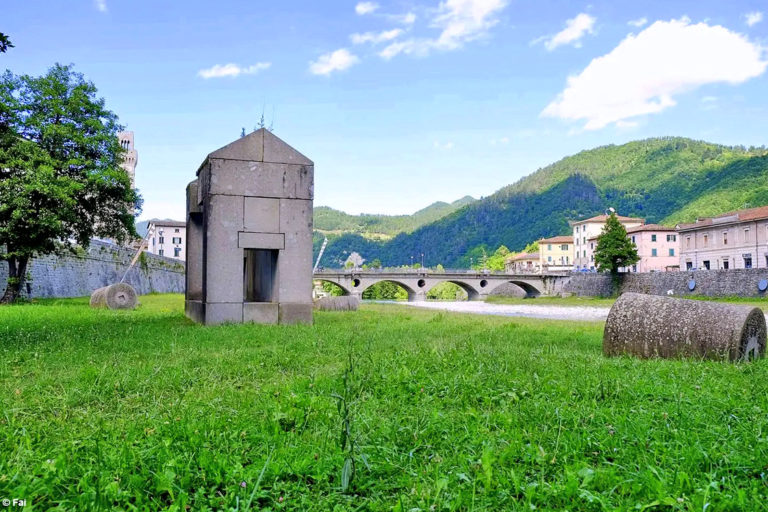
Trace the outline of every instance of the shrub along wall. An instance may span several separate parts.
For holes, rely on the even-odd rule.
[[[672,272],[637,273],[621,274],[619,292],[635,292],[656,295],[667,295],[670,289],[676,296],[691,295],[698,295],[714,297],[740,296],[745,297],[766,297],[766,292],[759,292],[758,283],[762,280],[768,280],[768,269],[730,269],[728,270],[704,270]],[[608,296],[612,294],[611,276],[605,274],[585,273],[583,274],[574,274],[564,286],[564,292],[582,296]],[[695,288],[691,291],[688,284],[691,280],[695,281]]]
[[[78,249],[75,254],[49,255],[34,258],[31,263],[28,274],[29,279],[23,291],[24,296],[32,298],[89,296],[95,289],[119,282],[123,276],[135,254],[135,250],[123,248],[108,242],[93,240],[88,249]],[[185,263],[170,258],[144,253],[126,277],[125,282],[133,286],[139,294],[158,293],[184,292],[185,282]],[[7,262],[1,261],[0,266],[0,287],[4,289],[8,275]]]

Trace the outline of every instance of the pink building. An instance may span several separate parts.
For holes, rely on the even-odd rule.
[[[679,270],[679,241],[676,229],[655,224],[647,224],[627,229],[628,235],[637,248],[640,261],[632,267],[631,272],[645,272]]]

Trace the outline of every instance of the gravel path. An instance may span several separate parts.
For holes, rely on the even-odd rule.
[[[515,316],[547,319],[593,321],[603,321],[608,317],[609,307],[574,306],[491,304],[479,301],[466,301],[464,302],[414,302],[400,303],[408,306],[455,312],[505,316]]]

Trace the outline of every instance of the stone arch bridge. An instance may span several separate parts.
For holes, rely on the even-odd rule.
[[[323,270],[314,273],[314,280],[330,282],[340,287],[345,295],[354,295],[360,298],[365,290],[376,283],[387,281],[397,284],[407,291],[409,301],[424,301],[428,291],[438,284],[446,282],[454,283],[466,291],[469,300],[483,300],[501,285],[510,283],[522,289],[528,297],[536,297],[540,295],[556,295],[563,291],[563,286],[571,277],[567,274],[517,274],[487,273],[471,271],[452,271],[441,273],[410,271],[385,271],[367,270],[363,271]]]

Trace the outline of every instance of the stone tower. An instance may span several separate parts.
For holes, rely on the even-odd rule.
[[[121,147],[126,150],[124,158],[121,166],[129,175],[131,182],[131,188],[135,188],[135,170],[137,163],[137,153],[134,146],[134,134],[131,130],[126,132],[119,132],[118,135]]]
[[[312,280],[313,162],[265,129],[260,129],[209,154],[197,170],[197,178],[187,186],[187,274],[185,312],[193,320],[208,325],[230,322],[234,323],[249,322],[273,324],[312,323]]]

